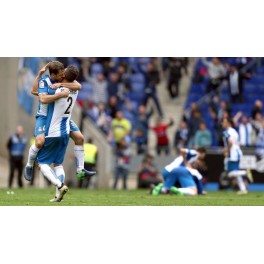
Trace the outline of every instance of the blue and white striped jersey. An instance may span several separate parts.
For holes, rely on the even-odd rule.
[[[45,75],[39,80],[38,85],[38,93],[41,94],[54,94],[56,90],[54,90],[49,87],[50,85],[56,83],[52,80],[51,80],[49,75]],[[47,116],[48,104],[44,104],[39,101],[38,107],[37,116],[41,115],[42,116]]]
[[[184,164],[184,160],[182,156],[180,156],[175,159],[175,160],[165,167],[165,169],[169,172],[170,172],[174,169],[180,166],[185,166]],[[192,163],[196,161],[198,158],[199,153],[196,150],[192,149],[187,149],[187,153],[186,158],[188,163]]]
[[[48,103],[48,108],[46,126],[46,137],[58,137],[66,135],[70,133],[70,120],[73,108],[77,99],[78,91],[76,91],[70,90],[70,95],[66,98],[61,98],[52,103]],[[57,93],[61,92],[64,89],[68,89],[63,87],[57,89],[56,92]]]
[[[228,160],[233,161],[239,161],[241,158],[243,154],[240,147],[239,142],[239,136],[237,132],[234,128],[228,127],[223,133],[223,139],[225,147],[229,146],[228,145],[228,141],[231,140],[232,140],[232,146],[228,154]]]

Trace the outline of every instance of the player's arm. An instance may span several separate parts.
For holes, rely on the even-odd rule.
[[[187,160],[187,157],[188,149],[185,149],[184,148],[180,149],[181,156],[183,157],[183,158],[185,166],[188,166],[186,167],[190,166]]]
[[[38,96],[38,84],[39,80],[42,76],[44,73],[48,68],[50,64],[50,62],[44,66],[39,72],[34,81],[31,88],[31,94],[37,96]]]
[[[57,83],[51,85],[50,88],[55,89],[60,88],[58,87],[62,86],[75,91],[80,90],[82,86],[80,83],[75,80],[76,81],[71,82],[67,82]]]
[[[44,104],[52,103],[53,102],[61,98],[67,98],[69,96],[70,92],[70,90],[68,89],[63,89],[62,91],[53,95],[51,95],[44,93],[39,94],[39,101]]]

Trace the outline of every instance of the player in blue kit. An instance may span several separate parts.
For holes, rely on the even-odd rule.
[[[36,124],[35,131],[36,143],[30,147],[29,151],[28,160],[27,164],[24,170],[24,177],[29,181],[31,180],[33,171],[33,166],[36,158],[39,151],[43,145],[45,140],[45,135],[47,115],[47,110],[48,104],[53,102],[58,99],[63,97],[67,97],[69,93],[66,89],[61,93],[55,93],[55,90],[50,88],[53,84],[57,88],[62,85],[70,89],[74,90],[78,90],[82,87],[77,81],[71,82],[62,83],[64,76],[64,68],[63,64],[57,61],[54,61],[49,63],[44,67],[40,70],[38,75],[36,78],[32,87],[32,94],[39,96],[39,104],[38,111],[36,117]],[[84,142],[84,138],[82,134],[76,124],[71,120],[70,123],[70,128],[71,132],[70,135],[74,142],[75,143],[74,150],[77,171],[76,174],[77,178],[81,179],[87,177],[93,176],[95,172],[88,171],[84,169],[84,151],[83,146]],[[50,76],[46,75],[41,77],[48,68],[49,70]]]
[[[222,126],[224,130],[223,135],[223,139],[225,148],[223,153],[225,157],[225,169],[229,178],[236,178],[239,189],[240,190],[236,193],[239,194],[247,194],[248,192],[245,184],[243,178],[243,176],[248,178],[249,181],[252,181],[251,175],[247,171],[239,169],[240,161],[241,159],[243,154],[239,144],[239,136],[237,132],[232,126],[232,120],[228,119],[229,118],[224,118],[222,121]]]
[[[68,190],[68,187],[64,184],[65,178],[65,173],[62,165],[64,158],[69,139],[70,131],[70,120],[71,114],[77,98],[78,91],[71,90],[64,88],[58,88],[55,92],[55,94],[61,94],[65,89],[70,91],[68,98],[62,97],[58,99],[54,102],[48,104],[47,113],[46,127],[45,132],[45,142],[43,146],[38,153],[37,160],[41,171],[46,178],[53,184],[57,187],[56,190],[55,198],[50,201],[55,202],[60,202]],[[69,82],[71,82],[77,78],[79,71],[77,67],[73,66],[68,66],[65,71],[65,79]],[[54,167],[54,171],[50,166],[52,163]]]
[[[151,189],[151,194],[154,195],[172,193],[180,195],[191,195],[204,194],[203,189],[202,178],[203,178],[199,171],[195,168],[195,164],[198,159],[204,159],[206,152],[204,148],[198,148],[198,150],[190,149],[181,149],[181,156],[178,157],[172,162],[163,168],[162,175],[164,179],[164,183],[162,183]],[[175,185],[177,182],[182,188],[176,188]]]

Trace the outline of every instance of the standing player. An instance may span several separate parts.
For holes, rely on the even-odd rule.
[[[247,172],[243,170],[239,170],[239,168],[240,160],[243,154],[239,144],[239,136],[237,132],[232,126],[232,120],[228,119],[229,118],[224,118],[222,121],[222,126],[224,130],[223,135],[223,139],[225,148],[223,153],[225,157],[225,169],[227,172],[228,177],[234,177],[237,179],[237,183],[240,190],[236,193],[239,194],[247,194],[248,192],[246,188],[245,184],[242,177],[247,175]]]
[[[70,129],[70,120],[71,114],[77,98],[78,91],[70,90],[70,95],[66,98],[64,97],[60,98],[54,102],[48,104],[46,125],[45,134],[46,136],[44,145],[41,149],[38,154],[37,161],[39,165],[40,169],[43,174],[50,182],[56,186],[56,194],[55,198],[50,201],[60,202],[65,194],[68,190],[68,187],[64,184],[65,178],[65,173],[62,165],[64,158],[69,139]],[[79,71],[77,67],[73,66],[68,66],[65,71],[65,77],[66,81],[71,82],[77,78]],[[59,94],[63,92],[66,88],[58,88],[55,94]],[[52,163],[54,166],[54,171],[50,166]]]
[[[181,149],[181,156],[178,157],[172,162],[165,167],[162,172],[162,175],[164,179],[164,184],[162,183],[156,186],[151,192],[153,195],[157,195],[161,193],[165,194],[170,192],[181,195],[192,195],[203,194],[202,176],[197,169],[194,169],[193,164],[199,159],[204,159],[206,153],[205,149],[201,147],[196,150],[192,149]],[[181,186],[181,188],[176,188],[174,185],[178,182]]]
[[[27,164],[24,170],[24,176],[26,180],[30,181],[32,177],[33,170],[33,166],[36,158],[39,151],[42,147],[44,143],[45,139],[45,135],[47,115],[47,111],[48,103],[51,103],[60,98],[65,96],[67,97],[69,92],[65,90],[61,93],[55,93],[55,90],[51,90],[50,86],[56,83],[56,88],[62,85],[67,88],[74,90],[79,90],[82,86],[76,81],[72,82],[60,83],[63,79],[64,75],[64,68],[63,64],[57,61],[54,61],[49,63],[40,70],[33,84],[31,93],[39,96],[39,106],[38,111],[36,117],[36,124],[35,131],[36,143],[30,147],[29,151],[28,160]],[[75,143],[74,150],[75,158],[77,166],[77,170],[76,175],[78,179],[93,176],[95,172],[88,171],[84,169],[84,151],[83,146],[84,142],[84,138],[82,134],[76,124],[71,120],[70,123],[71,137]],[[49,70],[50,76],[46,75],[41,78],[43,74],[48,68]]]

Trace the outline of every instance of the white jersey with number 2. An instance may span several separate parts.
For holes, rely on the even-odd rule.
[[[78,91],[76,91],[70,90],[70,95],[66,98],[61,98],[52,103],[48,103],[48,109],[46,125],[46,137],[58,137],[66,135],[70,133],[70,120],[73,108],[77,99]],[[57,93],[61,92],[64,89],[68,89],[63,87],[57,89],[56,92]]]

